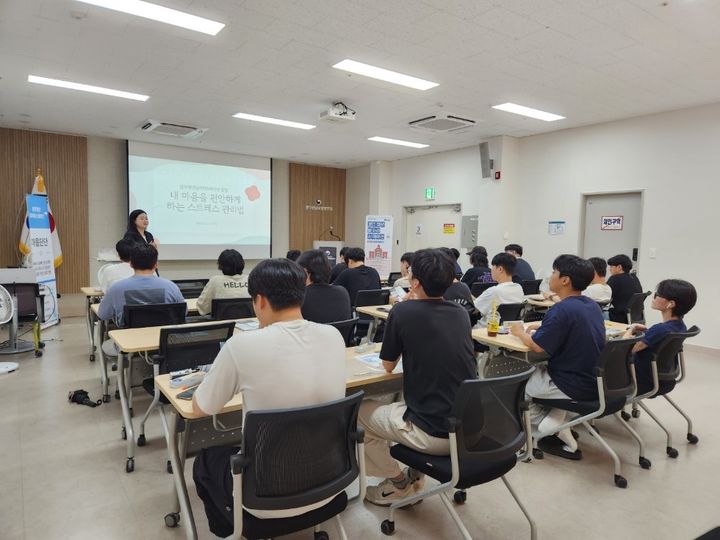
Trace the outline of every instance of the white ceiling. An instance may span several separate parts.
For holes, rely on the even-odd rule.
[[[226,23],[227,27],[214,37],[69,0],[0,0],[0,126],[46,130],[177,144],[342,167],[358,166],[372,160],[391,160],[468,146],[495,135],[522,136],[720,101],[720,0],[365,0],[158,0],[154,2]],[[439,87],[422,92],[336,71],[330,66],[346,57],[438,82]],[[151,95],[146,103],[29,84],[26,76],[32,74]],[[200,141],[184,143],[169,137],[140,134],[136,128],[147,118],[211,128]],[[406,127],[409,121],[440,112],[477,120],[477,125],[460,133],[429,134]],[[490,105],[511,101],[568,117],[550,124],[493,110]],[[242,121],[230,116],[239,111],[316,124],[316,130],[303,131]],[[359,112],[352,125],[318,122],[318,114],[339,99]],[[418,150],[369,142],[366,138],[376,135],[427,143],[430,147]]]

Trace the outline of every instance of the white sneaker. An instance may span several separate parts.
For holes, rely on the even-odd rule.
[[[388,506],[395,502],[409,497],[415,493],[414,483],[409,481],[404,488],[399,488],[388,478],[376,486],[371,486],[367,487],[365,499],[370,503],[381,506]]]

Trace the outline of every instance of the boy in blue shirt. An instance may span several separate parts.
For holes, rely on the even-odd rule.
[[[596,377],[593,372],[605,343],[605,330],[602,311],[595,301],[581,294],[594,278],[594,268],[591,262],[574,255],[560,255],[555,259],[549,284],[550,288],[561,300],[550,309],[540,325],[529,325],[526,330],[519,323],[512,326],[511,333],[517,337],[534,352],[549,355],[548,366],[539,366],[527,382],[526,391],[528,398],[580,400],[598,400]],[[533,403],[530,408],[531,420],[544,433],[564,423],[567,412],[559,409],[549,409]],[[580,459],[581,454],[569,428],[558,432],[558,437],[564,445],[558,455],[572,459]]]
[[[638,394],[645,394],[653,388],[653,381],[651,363],[653,353],[668,334],[672,333],[683,332],[687,330],[683,318],[695,305],[697,298],[697,294],[693,285],[686,281],[678,279],[665,279],[658,284],[651,303],[651,308],[661,312],[663,322],[654,325],[648,329],[644,325],[634,324],[628,329],[623,337],[630,337],[645,331],[644,337],[632,348],[635,355],[635,367],[638,385]]]

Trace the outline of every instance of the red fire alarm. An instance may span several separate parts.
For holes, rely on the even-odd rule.
[[[501,178],[501,171],[496,171],[495,174],[495,180],[500,180]]]

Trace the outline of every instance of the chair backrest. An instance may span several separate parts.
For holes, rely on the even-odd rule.
[[[7,289],[10,294],[15,296],[18,314],[19,318],[28,317],[39,317],[43,314],[38,312],[39,285],[36,283],[10,283],[1,285]]]
[[[536,294],[540,293],[540,285],[542,281],[543,280],[539,279],[535,280],[525,280],[519,281],[525,295]]]
[[[497,311],[500,318],[500,322],[503,323],[505,321],[518,321],[522,320],[522,313],[526,303],[508,303],[506,304],[499,304],[497,307]]]
[[[390,290],[385,289],[375,289],[371,290],[359,290],[356,295],[355,304],[353,304],[357,307],[379,305],[385,305],[389,303]]]
[[[485,379],[467,380],[462,382],[456,394],[453,410],[454,418],[456,422],[455,430],[461,467],[464,460],[476,460],[480,462],[501,461],[510,457],[518,451],[526,441],[522,404],[525,398],[524,394],[526,382],[536,368],[532,367],[520,373],[504,377]]]
[[[651,294],[650,290],[646,292],[636,293],[632,295],[627,305],[629,320],[629,324],[638,323],[645,324],[644,309],[644,305],[645,299]]]
[[[341,334],[345,342],[346,347],[350,347],[354,338],[357,324],[360,318],[356,317],[351,319],[346,320],[327,323],[326,324],[330,325],[336,328]]]
[[[498,284],[495,282],[483,283],[485,282],[476,282],[472,284],[471,291],[472,296],[476,298],[480,296],[484,291]]]
[[[598,360],[598,367],[603,377],[604,392],[606,399],[630,397],[635,391],[635,385],[630,368],[633,346],[642,339],[642,335],[630,338],[610,340],[606,342]]]
[[[144,304],[125,304],[123,311],[123,326],[127,328],[136,328],[152,326],[175,325],[184,323],[187,309],[185,301],[180,303]]]
[[[205,286],[209,281],[209,279],[182,279],[178,280],[172,280],[178,287],[183,297],[187,299],[194,298],[198,298]]]
[[[664,338],[655,351],[654,356],[657,365],[658,373],[659,380],[675,380],[679,374],[679,369],[678,355],[682,352],[685,339],[696,336],[701,332],[697,326],[693,326],[685,332],[670,333]]]
[[[164,328],[160,330],[160,339],[159,354],[155,357],[159,363],[159,372],[162,374],[174,371],[193,368],[213,362],[224,342],[232,337],[235,325],[233,321],[197,326],[184,326]]]
[[[390,273],[387,280],[388,286],[392,287],[397,280],[401,278],[402,275],[401,272],[390,272]]]
[[[213,319],[218,320],[238,319],[255,317],[255,314],[251,298],[231,298],[227,299],[213,299],[211,305],[211,315]]]
[[[359,469],[356,457],[356,445],[362,436],[357,427],[357,416],[364,392],[359,392],[348,397],[320,405],[298,408],[264,411],[249,411],[246,415],[243,427],[243,440],[241,453],[232,460],[234,472],[239,465],[242,469],[242,501],[246,507],[261,510],[273,510],[293,508],[319,502],[336,494],[347,487],[358,477]]]

